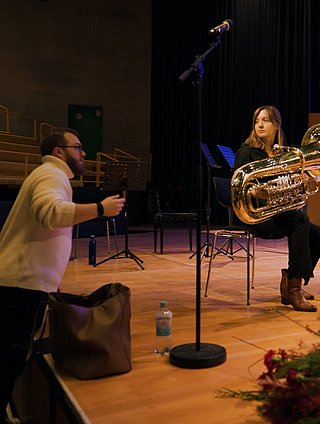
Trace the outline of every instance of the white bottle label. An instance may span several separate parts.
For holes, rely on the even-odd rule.
[[[162,317],[157,317],[156,322],[156,335],[159,336],[170,336],[171,334],[171,318],[168,316],[160,316]]]

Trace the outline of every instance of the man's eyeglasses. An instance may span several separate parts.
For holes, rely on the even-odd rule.
[[[81,153],[83,150],[83,146],[81,145],[61,145],[58,147],[65,148],[72,148],[76,149]]]

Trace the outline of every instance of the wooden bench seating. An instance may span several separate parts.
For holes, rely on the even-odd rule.
[[[41,155],[36,153],[23,152],[10,150],[4,150],[0,148],[0,163],[4,162],[13,162],[24,163],[35,164],[39,165],[42,163],[41,159]]]
[[[8,132],[0,131],[0,137],[1,141],[4,141],[19,144],[37,146],[38,144],[36,139],[32,137],[30,137],[14,134]]]
[[[40,154],[39,147],[38,145],[26,144],[21,143],[11,142],[0,140],[0,150],[12,151],[21,152],[31,153]]]

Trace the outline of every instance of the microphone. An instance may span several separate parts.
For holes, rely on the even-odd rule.
[[[230,30],[231,29],[233,25],[233,21],[229,19],[225,19],[221,24],[217,26],[210,29],[209,31],[209,35],[212,36],[218,36],[225,32]]]

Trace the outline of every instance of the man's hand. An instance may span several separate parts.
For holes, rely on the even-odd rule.
[[[123,208],[124,207],[125,199],[120,197],[120,195],[112,195],[114,196],[107,197],[103,200],[101,202],[104,208],[104,215],[107,216],[115,216],[119,214]]]

